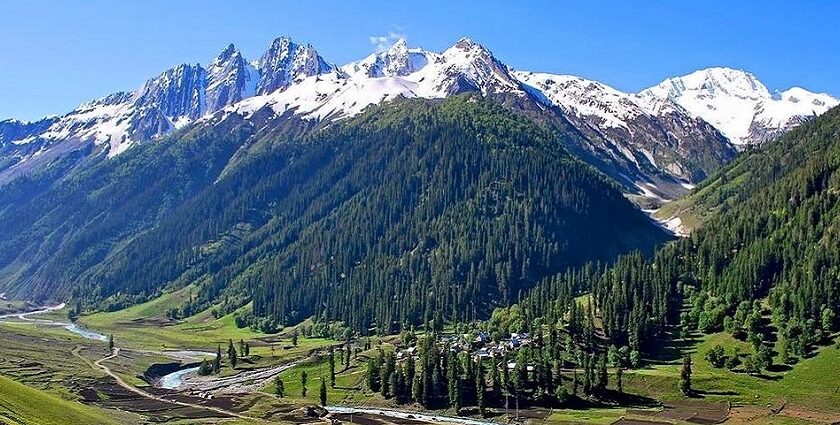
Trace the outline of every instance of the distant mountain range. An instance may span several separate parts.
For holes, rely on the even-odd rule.
[[[196,123],[216,122],[233,113],[245,118],[295,116],[325,124],[359,114],[366,107],[399,98],[441,98],[465,92],[479,92],[521,110],[542,114],[573,126],[579,135],[569,139],[566,148],[620,182],[629,191],[657,198],[675,198],[734,157],[739,147],[766,141],[839,103],[836,98],[795,88],[773,95],[751,73],[727,68],[713,68],[670,79],[637,94],[621,92],[605,84],[573,76],[519,71],[507,66],[483,46],[465,37],[441,53],[408,47],[404,39],[361,60],[338,67],[321,57],[313,46],[282,37],[273,41],[266,52],[256,61],[249,61],[231,44],[207,65],[183,64],[163,72],[132,92],[119,92],[81,105],[63,116],[45,118],[36,122],[0,121],[0,185],[38,169],[71,152],[114,157],[136,144],[149,141]]]

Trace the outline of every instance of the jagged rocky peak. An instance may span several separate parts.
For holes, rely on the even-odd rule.
[[[256,88],[256,94],[268,94],[278,89],[285,88],[308,77],[333,71],[335,67],[329,64],[320,56],[312,45],[296,43],[287,37],[281,37],[274,40],[268,49],[258,61],[257,68],[260,78]]]
[[[166,117],[185,117],[193,120],[202,116],[205,110],[204,100],[205,96],[206,71],[198,64],[183,64],[166,71],[154,78],[147,81],[138,92],[135,103],[138,109],[156,108]]]
[[[214,112],[227,106],[254,95],[256,84],[259,78],[255,68],[249,64],[238,49],[231,43],[207,66],[206,101],[207,112]]]

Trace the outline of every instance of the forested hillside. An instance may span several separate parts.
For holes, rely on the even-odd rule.
[[[17,180],[3,187],[0,197],[0,276],[8,293],[36,300],[64,300],[70,293],[80,275],[101,262],[117,247],[146,230],[162,217],[214,181],[243,142],[252,133],[250,125],[233,118],[219,125],[176,134],[169,139],[134,150],[123,157],[110,160],[101,155],[82,160],[84,153],[72,154],[56,160],[44,171]],[[85,160],[85,167],[75,166]]]
[[[690,237],[673,242],[658,252],[652,262],[636,255],[622,258],[612,267],[586,272],[569,272],[547,280],[528,296],[521,307],[527,317],[561,318],[575,294],[591,289],[608,338],[618,346],[629,344],[632,349],[652,351],[656,349],[654,342],[667,330],[674,330],[678,336],[695,329],[707,333],[724,330],[752,342],[757,352],[764,346],[775,348],[783,359],[806,355],[812,346],[837,329],[840,310],[840,116],[840,109],[836,108],[761,149],[749,152],[732,165],[711,178],[691,199],[699,209],[710,212],[705,224]],[[773,312],[769,329],[761,325],[762,317]]]
[[[374,109],[347,122],[303,135],[297,125],[252,119],[246,122],[233,115],[224,123],[197,127],[54,181],[45,178],[20,181],[21,186],[45,182],[43,191],[4,191],[2,257],[7,288],[20,288],[43,299],[62,299],[71,292],[79,307],[116,308],[158,295],[163,289],[195,284],[192,299],[171,315],[188,315],[214,305],[223,313],[253,301],[253,314],[241,319],[267,329],[312,317],[342,321],[356,330],[394,331],[405,325],[485,317],[493,307],[516,302],[520,292],[549,274],[590,261],[606,261],[636,248],[650,252],[668,237],[623,197],[619,189],[604,176],[565,153],[563,133],[537,124],[492,102],[468,95],[440,101],[408,100]]]

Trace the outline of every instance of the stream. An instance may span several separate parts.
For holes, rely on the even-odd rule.
[[[36,315],[50,312],[60,310],[66,306],[62,303],[58,305],[47,307],[41,309],[23,313],[17,313],[4,315],[0,316],[0,321],[6,321],[6,319],[15,318],[24,321],[50,326],[58,326],[62,327],[66,330],[87,339],[102,341],[108,341],[108,337],[100,333],[87,329],[80,325],[75,323],[57,321],[42,319],[36,319],[29,317]]]
[[[347,414],[360,413],[371,414],[403,419],[413,419],[430,422],[466,425],[498,425],[498,423],[478,420],[468,418],[443,416],[413,412],[371,408],[363,408],[348,406],[329,405],[324,408],[331,413]]]
[[[28,312],[0,315],[0,322],[8,322],[7,319],[11,319],[48,326],[52,326],[61,327],[84,338],[94,340],[108,342],[108,336],[86,328],[76,323],[58,321],[32,318],[33,316],[59,310],[65,307],[64,302],[62,304],[51,306]],[[181,386],[186,375],[196,373],[199,367],[190,367],[170,373],[161,377],[158,386],[165,389],[176,389]],[[183,359],[210,356],[214,355],[213,353],[187,350],[171,351],[171,357]]]

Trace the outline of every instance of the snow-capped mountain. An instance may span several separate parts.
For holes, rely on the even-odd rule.
[[[277,38],[257,64],[250,64],[234,46],[230,45],[205,67],[199,64],[180,64],[147,81],[136,92],[119,92],[84,104],[65,115],[32,123],[22,123],[7,121],[0,123],[0,146],[8,146],[4,151],[5,163],[13,165],[35,156],[61,142],[70,140],[76,149],[91,143],[110,156],[118,155],[136,143],[154,139],[193,122],[197,119],[254,96],[258,90],[269,90],[273,87],[284,88],[311,75],[331,71],[333,67],[326,64],[312,47],[295,44],[287,38]],[[27,168],[38,165],[30,163]]]
[[[408,75],[418,71],[437,58],[437,54],[418,48],[408,48],[406,40],[401,38],[394,43],[388,50],[377,52],[359,61],[342,66],[341,70],[351,77],[358,78],[398,77]]]
[[[652,192],[658,196],[675,196],[691,183],[701,180],[707,174],[732,158],[737,153],[723,136],[705,121],[694,117],[676,104],[654,111],[646,109],[634,95],[622,92],[602,83],[574,76],[516,71],[514,75],[529,88],[544,96],[546,101],[560,108],[568,119],[586,136],[586,144],[582,147],[592,154],[615,162],[627,174],[637,174],[649,177],[648,181],[630,177],[644,193]],[[681,181],[670,182],[679,186],[668,190],[661,178],[655,179],[658,170]]]
[[[280,89],[284,89],[295,83],[299,82],[308,77],[332,72],[336,68],[326,62],[311,45],[305,45],[297,44],[287,37],[281,37],[274,40],[268,49],[258,61],[256,67],[259,74],[259,81],[256,88],[256,94],[267,94]]]
[[[489,50],[474,41],[464,38],[441,54],[418,49],[407,49],[404,40],[396,42],[389,50],[376,53],[362,60],[325,73],[317,73],[309,77],[299,79],[284,89],[279,89],[265,95],[259,95],[226,108],[225,113],[237,113],[247,116],[269,107],[277,116],[291,111],[302,117],[323,120],[332,120],[346,118],[360,113],[368,106],[401,97],[410,98],[441,98],[460,93],[474,91],[487,95],[511,94],[525,97],[526,93],[504,64],[497,60]]]
[[[232,113],[248,119],[281,120],[290,114],[327,123],[357,115],[369,106],[398,98],[441,98],[464,92],[475,92],[502,100],[510,107],[541,111],[571,125],[581,134],[566,141],[569,149],[635,191],[664,198],[674,197],[734,156],[735,150],[722,133],[735,143],[762,140],[838,103],[828,95],[815,95],[802,89],[791,89],[775,97],[755,78],[737,70],[713,69],[670,80],[639,94],[624,93],[605,84],[573,76],[515,71],[499,60],[489,49],[466,37],[440,53],[411,47],[401,38],[388,49],[340,67],[322,58],[313,46],[282,37],[275,39],[257,61],[250,62],[231,44],[207,64],[181,64],[150,79],[134,92],[120,92],[84,104],[70,113],[30,123],[8,120],[0,123],[0,183],[69,152],[103,153],[112,158],[138,143],[152,140],[197,122],[212,123]]]
[[[779,135],[810,118],[823,113],[840,102],[830,95],[814,93],[798,87],[773,94],[751,73],[729,68],[717,67],[697,71],[685,76],[670,78],[657,85],[639,93],[640,100],[650,111],[660,108],[663,101],[669,100],[678,104],[694,116],[699,117],[712,124],[733,143],[739,146],[762,143]]]

